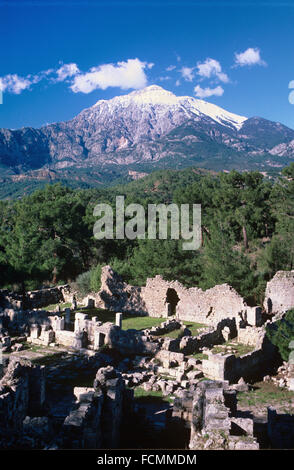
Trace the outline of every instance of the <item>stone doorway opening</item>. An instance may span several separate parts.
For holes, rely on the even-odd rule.
[[[176,313],[176,308],[179,301],[180,300],[175,289],[171,288],[168,288],[167,291],[166,296],[166,300],[168,315],[175,315]]]

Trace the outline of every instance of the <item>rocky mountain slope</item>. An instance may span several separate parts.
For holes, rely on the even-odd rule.
[[[32,170],[47,169],[63,172],[67,168],[94,168],[99,169],[103,183],[103,171],[108,172],[115,168],[115,174],[124,173],[126,169],[148,171],[160,167],[180,167],[194,165],[218,170],[235,168],[240,169],[266,169],[272,167],[281,167],[294,158],[294,131],[279,123],[272,122],[258,117],[248,118],[231,113],[213,104],[189,96],[179,97],[155,84],[144,89],[108,100],[101,100],[89,108],[84,110],[71,121],[56,123],[37,129],[27,127],[17,130],[0,129],[0,175],[5,176],[27,173]]]

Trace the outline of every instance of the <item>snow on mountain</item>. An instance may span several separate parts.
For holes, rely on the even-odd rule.
[[[116,97],[110,100],[99,100],[91,109],[99,108],[106,104],[110,108],[125,108],[134,105],[139,107],[143,110],[151,106],[161,106],[170,108],[174,111],[179,110],[186,113],[187,117],[192,118],[191,114],[200,117],[204,115],[209,117],[220,124],[239,130],[247,117],[242,116],[231,113],[214,104],[188,96],[177,96],[173,93],[162,88],[162,87],[155,85],[151,85],[141,90],[132,92],[126,95]]]
[[[101,100],[89,108],[84,110],[70,121],[51,124],[38,129],[24,128],[18,130],[0,129],[0,166],[7,168],[7,171],[24,172],[34,169],[49,168],[56,170],[72,167],[108,167],[117,168],[129,165],[150,165],[154,168],[161,163],[166,166],[197,165],[216,169],[233,168],[248,168],[249,163],[255,170],[260,165],[261,155],[273,166],[282,156],[284,160],[293,158],[294,131],[280,124],[259,117],[249,118],[231,113],[214,104],[188,96],[179,96],[156,85],[107,100]]]

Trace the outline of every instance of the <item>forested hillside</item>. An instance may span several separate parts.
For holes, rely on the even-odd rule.
[[[105,189],[74,190],[60,184],[50,185],[18,200],[0,202],[1,221],[0,230],[0,288],[27,289],[63,282],[74,281],[83,293],[99,287],[100,265],[109,264],[129,282],[136,285],[143,285],[148,277],[160,274],[167,279],[177,279],[187,286],[198,286],[208,288],[227,281],[252,303],[260,302],[265,283],[279,269],[294,269],[294,163],[283,170],[282,176],[273,183],[257,172],[247,172],[213,173],[191,168],[180,171],[157,171],[146,177],[128,184]],[[96,218],[92,215],[95,204],[106,202],[115,207],[116,195],[126,195],[125,204],[140,203],[146,208],[149,203],[202,204],[202,247],[196,251],[185,251],[181,249],[182,240],[96,240],[93,236],[93,228]]]

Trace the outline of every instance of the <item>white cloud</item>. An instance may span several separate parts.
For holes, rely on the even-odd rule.
[[[208,88],[210,87],[203,88],[198,85],[196,85],[194,89],[195,95],[200,98],[202,99],[205,98],[212,96],[222,96],[224,92],[224,89],[220,86],[218,86],[214,88]]]
[[[187,81],[192,81],[194,77],[193,68],[187,67],[182,67],[180,71],[183,78]]]
[[[203,78],[211,78],[215,77],[219,79],[220,81],[224,83],[228,83],[229,82],[229,78],[222,70],[221,64],[216,60],[214,59],[208,58],[202,63],[198,63],[197,66],[198,71],[197,74]]]
[[[167,76],[161,76],[159,77],[159,81],[166,81],[171,79],[171,77],[166,75]]]
[[[0,88],[2,92],[6,92],[14,94],[19,94],[23,91],[31,88],[31,85],[34,85],[46,78],[55,73],[60,77],[52,81],[59,81],[63,80],[67,69],[67,76],[69,76],[70,72],[69,66],[76,65],[74,64],[69,64],[62,67],[56,71],[52,68],[35,74],[28,74],[27,76],[23,77],[16,74],[8,74],[0,78]]]
[[[24,90],[29,88],[34,81],[34,78],[24,77],[19,76],[16,74],[9,74],[5,76],[0,78],[0,90],[3,92],[9,92],[15,94],[19,94]]]
[[[56,81],[58,82],[63,81],[67,78],[75,75],[80,72],[79,71],[77,64],[73,63],[68,63],[70,64],[65,64],[63,65],[56,71],[57,77]]]
[[[137,89],[144,87],[147,83],[147,77],[144,69],[150,69],[155,65],[152,63],[143,62],[138,59],[129,59],[125,62],[119,62],[116,64],[106,64],[92,68],[87,72],[81,73],[76,63],[63,64],[57,69],[52,68],[35,74],[30,74],[24,77],[14,74],[8,74],[0,78],[0,91],[18,94],[34,85],[44,79],[48,80],[52,83],[62,82],[70,78],[70,88],[75,92],[89,93],[95,89],[99,88],[104,90],[109,87],[119,87],[122,89],[126,89],[130,88]]]
[[[263,65],[263,66],[267,65],[265,61],[262,60],[260,54],[260,50],[257,48],[248,48],[243,52],[239,53],[235,53],[235,66],[242,66]]]
[[[175,84],[177,87],[180,86],[181,83],[180,80],[177,80]]]
[[[175,65],[171,65],[167,67],[166,70],[167,71],[169,72],[174,70],[175,68],[176,70],[176,66]]]
[[[80,74],[75,76],[72,83],[71,88],[73,92],[89,93],[96,89],[102,89],[104,90],[109,87],[118,87],[122,89],[130,89],[128,88],[139,89],[145,87],[147,83],[147,77],[144,70],[146,68],[151,68],[154,64],[143,62],[136,58],[137,59],[129,59],[125,62],[119,62],[116,64],[106,64],[96,67],[92,67],[89,72]]]

